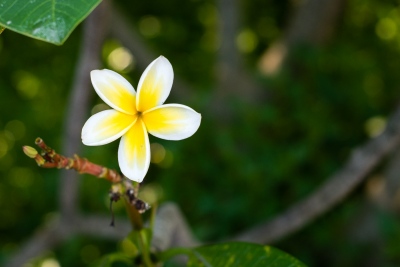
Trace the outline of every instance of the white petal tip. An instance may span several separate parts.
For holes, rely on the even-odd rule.
[[[147,166],[147,168],[140,170],[142,171],[134,170],[130,170],[132,169],[127,170],[126,171],[125,166],[120,166],[120,169],[123,175],[129,179],[136,182],[141,183],[144,179],[145,175],[146,176],[149,166]]]
[[[141,177],[126,175],[121,169],[121,173],[122,172],[124,176],[133,181],[140,183],[143,181],[144,177],[145,176]]]
[[[163,62],[168,64],[169,66],[170,64],[169,60],[165,57],[161,55],[161,57],[160,55],[157,59],[157,61],[163,61]]]
[[[94,77],[95,76],[100,74],[101,72],[101,70],[93,70],[90,72],[90,76],[92,80]]]
[[[82,143],[87,146],[95,146],[102,145],[99,143],[89,142],[86,140],[84,139],[86,138],[82,138]]]

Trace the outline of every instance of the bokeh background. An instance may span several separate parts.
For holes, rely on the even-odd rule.
[[[127,19],[141,43],[155,55],[165,55],[173,65],[175,74],[184,85],[174,94],[174,88],[167,102],[186,104],[202,114],[202,125],[194,137],[178,142],[166,141],[151,137],[153,154],[151,166],[142,188],[143,199],[160,202],[175,201],[184,213],[196,237],[203,241],[214,242],[226,239],[278,214],[315,191],[328,177],[343,166],[353,149],[381,133],[385,126],[387,117],[395,108],[400,97],[400,5],[396,0],[359,0],[339,1],[334,18],[322,32],[309,34],[310,38],[294,42],[288,49],[289,53],[279,68],[268,57],[285,37],[297,30],[293,21],[307,1],[285,0],[219,1],[201,0],[137,1],[120,0],[113,3],[119,14]],[[5,30],[0,37],[0,265],[40,228],[59,214],[59,170],[39,169],[34,162],[22,153],[22,145],[34,145],[35,138],[39,136],[57,150],[61,149],[69,95],[80,49],[83,28],[80,24],[64,45],[58,47]],[[345,200],[301,230],[273,244],[311,266],[400,266],[400,221],[398,216],[400,195],[395,193],[388,202],[381,200],[387,186],[397,192],[400,172],[396,172],[395,151]],[[89,266],[106,253],[121,249],[121,243],[90,236],[73,236],[59,246],[32,260],[27,266],[55,267],[60,266]],[[136,87],[144,68],[137,64],[138,51],[132,51],[111,34],[103,45],[101,58],[103,66],[121,73]],[[82,174],[79,195],[79,208],[82,213],[109,215],[108,183]],[[117,142],[104,146],[83,148],[81,155],[111,168],[117,168]],[[226,45],[221,26],[221,14],[232,8],[234,17],[224,22],[226,28],[234,27],[234,39]],[[87,117],[107,107],[94,94]],[[115,205],[117,214],[124,216],[123,206]],[[315,8],[310,14],[317,17],[320,11]],[[241,82],[229,83],[239,76]]]

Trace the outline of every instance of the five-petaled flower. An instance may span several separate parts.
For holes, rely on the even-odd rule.
[[[169,61],[161,55],[146,68],[139,81],[137,93],[130,83],[120,75],[110,70],[92,70],[91,79],[95,90],[101,99],[113,109],[102,111],[90,117],[83,127],[82,132],[82,142],[86,145],[95,146],[109,143],[121,137],[118,152],[118,159],[121,171],[125,176],[134,181],[141,182],[146,174],[150,163],[150,148],[148,134],[167,140],[179,140],[187,138],[194,134],[200,125],[201,115],[189,107],[178,104],[163,104],[170,92],[173,81],[173,70]]]

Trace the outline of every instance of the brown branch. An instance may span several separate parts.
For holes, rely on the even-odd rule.
[[[40,147],[44,152],[41,154],[37,153],[37,151],[33,148],[26,146],[23,147],[23,151],[30,157],[34,159],[39,166],[45,168],[72,169],[76,170],[80,174],[84,173],[92,175],[97,177],[106,179],[113,183],[119,183],[123,181],[124,177],[117,171],[91,162],[85,158],[82,158],[77,155],[74,156],[74,158],[69,158],[57,153],[55,150],[45,144],[42,138],[37,138],[35,141],[36,145]]]
[[[137,198],[139,191],[140,183],[133,182],[115,170],[93,163],[86,159],[75,155],[74,158],[69,158],[57,153],[55,150],[50,147],[40,138],[36,138],[35,143],[42,149],[42,153],[40,155],[34,148],[27,146],[23,146],[23,152],[29,157],[35,160],[39,167],[50,168],[67,169],[65,170],[73,169],[81,174],[86,173],[97,177],[106,179],[112,183],[113,183],[110,193],[110,198],[111,202],[115,202],[119,200],[122,194],[123,194],[128,205],[128,213],[138,228],[141,229],[142,225],[140,214],[148,210],[150,207],[147,203]]]
[[[303,43],[318,45],[325,43],[332,37],[340,14],[343,6],[346,0],[309,0],[307,1],[301,1],[301,5],[292,19],[284,36],[273,42],[269,48],[262,55],[259,62],[259,67],[262,73],[267,75],[274,74],[279,70],[286,60],[293,47]]]
[[[240,234],[233,239],[237,240],[261,243],[272,243],[302,228],[324,213],[330,210],[341,201],[364,180],[369,173],[389,154],[400,144],[400,106],[391,117],[384,132],[379,136],[369,141],[363,146],[355,150],[348,161],[343,168],[330,177],[325,183],[310,196],[274,218]]]

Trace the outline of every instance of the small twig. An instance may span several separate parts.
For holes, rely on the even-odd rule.
[[[37,146],[43,150],[43,154],[39,154],[34,148],[28,146],[24,146],[23,150],[26,155],[34,159],[39,166],[45,168],[72,169],[73,169],[80,173],[85,173],[90,174],[99,178],[103,178],[108,180],[113,183],[119,183],[124,180],[123,176],[117,171],[91,162],[85,158],[82,158],[77,155],[74,155],[74,158],[69,158],[59,154],[53,149],[45,144],[45,143],[41,138],[37,138],[35,142]]]
[[[29,157],[35,160],[39,167],[46,168],[73,169],[80,173],[86,173],[97,177],[106,179],[113,184],[110,193],[110,208],[112,216],[111,226],[114,226],[114,216],[112,208],[112,203],[118,201],[123,194],[126,205],[128,214],[131,220],[133,229],[138,230],[143,229],[143,224],[140,213],[141,214],[150,209],[150,205],[137,197],[138,196],[139,184],[134,182],[134,184],[124,176],[115,170],[111,169],[105,167],[91,162],[85,158],[82,158],[75,154],[73,158],[69,158],[57,153],[56,151],[47,145],[41,138],[36,138],[35,143],[42,151],[42,153],[38,153],[33,147],[25,146],[23,148],[24,153]]]

